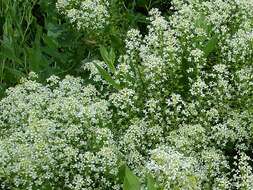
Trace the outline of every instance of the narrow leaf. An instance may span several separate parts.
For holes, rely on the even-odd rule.
[[[100,53],[104,61],[108,66],[110,70],[114,73],[116,70],[114,66],[115,56],[115,54],[112,48],[110,52],[110,54],[104,46],[100,46]]]
[[[112,77],[110,76],[106,70],[95,63],[95,65],[97,68],[102,77],[110,84],[115,88],[119,90],[120,89],[120,85],[114,81]]]
[[[110,50],[110,54],[109,52],[111,62],[113,65],[114,66],[115,61],[116,57],[115,53],[112,47]]]

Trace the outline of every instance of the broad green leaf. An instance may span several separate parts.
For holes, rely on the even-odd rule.
[[[218,36],[216,35],[214,35],[207,43],[203,50],[206,56],[207,57],[212,51],[213,53],[213,51],[216,47],[218,43]]]
[[[126,167],[125,170],[125,175],[123,187],[123,190],[140,190],[141,186],[138,178],[135,174],[132,173],[128,167]]]
[[[95,63],[95,65],[97,68],[102,77],[110,84],[115,88],[118,90],[121,88],[120,85],[121,84],[116,83],[106,70],[100,66]]]

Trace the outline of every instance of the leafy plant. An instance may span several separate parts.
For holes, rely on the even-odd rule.
[[[153,178],[150,174],[147,174],[146,179],[146,184],[141,184],[140,180],[126,165],[122,165],[124,166],[121,166],[122,171],[120,171],[124,174],[123,181],[123,190],[141,190],[141,188],[142,186],[147,188],[147,190],[158,190],[158,187],[157,189],[156,184]]]
[[[64,8],[66,17],[60,18],[45,1],[39,1],[34,4],[38,12],[32,14],[33,22],[29,27],[24,44],[17,40],[12,21],[2,16],[0,22],[5,23],[1,31],[1,64],[4,84],[7,80],[11,68],[25,75],[33,69],[37,71],[38,75],[32,72],[28,77],[22,77],[19,84],[6,90],[6,95],[0,102],[0,184],[2,189],[68,189],[79,190],[86,189],[109,190],[139,190],[220,189],[224,190],[237,189],[253,190],[253,165],[252,161],[253,137],[253,86],[252,47],[253,9],[252,1],[191,0],[153,1],[97,1],[60,1]],[[153,6],[161,8],[162,2],[173,8],[160,11],[156,8],[149,9]],[[43,76],[51,73],[56,73],[60,76],[53,75],[43,81]],[[76,76],[66,75],[63,79],[60,77],[68,73]],[[94,22],[105,16],[100,23]],[[88,23],[81,23],[88,18]],[[22,26],[27,26],[25,21]],[[11,33],[6,33],[7,28]]]
[[[41,80],[43,80],[53,74],[63,75],[67,73],[74,73],[75,66],[79,65],[85,54],[85,49],[80,50],[80,34],[74,32],[64,20],[60,18],[55,7],[55,0],[45,1],[39,1],[35,0],[31,1],[20,1],[2,0],[0,2],[1,6],[0,15],[1,19],[0,48],[0,65],[1,69],[0,76],[0,85],[3,90],[9,86],[17,84],[21,77],[27,76],[30,71],[34,71],[38,73]]]

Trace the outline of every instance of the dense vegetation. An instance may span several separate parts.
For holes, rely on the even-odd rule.
[[[247,0],[103,0],[16,0],[0,0],[0,81],[2,96],[0,103],[0,188],[5,189],[47,189],[91,190],[95,189],[108,190],[114,189],[135,190],[145,189],[150,190],[230,189],[253,190],[253,20],[253,0]]]

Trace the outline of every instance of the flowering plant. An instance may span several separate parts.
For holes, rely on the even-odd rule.
[[[8,90],[8,95],[0,103],[0,181],[3,188],[44,189],[50,188],[73,189],[123,189],[132,185],[128,180],[122,185],[120,177],[120,166],[125,163],[140,179],[140,183],[134,183],[136,189],[146,188],[145,178],[148,173],[155,182],[154,189],[253,189],[253,179],[252,163],[253,137],[253,69],[252,65],[253,47],[253,2],[247,0],[215,1],[193,0],[180,1],[173,0],[174,9],[178,11],[167,19],[156,8],[150,11],[148,33],[143,37],[137,29],[129,30],[126,42],[126,51],[116,62],[114,52],[102,49],[104,61],[95,60],[85,64],[83,68],[90,72],[90,79],[94,80],[92,85],[86,83],[81,79],[68,76],[62,80],[54,76],[48,79],[48,83],[44,85],[28,78],[14,88]],[[128,179],[137,180],[128,173]]]

